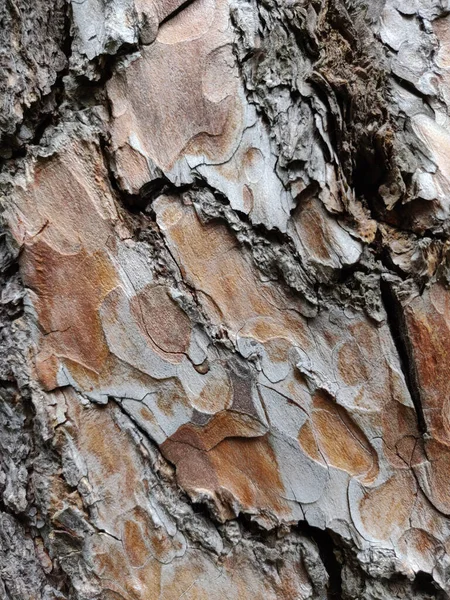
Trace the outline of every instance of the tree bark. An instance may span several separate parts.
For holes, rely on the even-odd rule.
[[[8,600],[344,599],[351,600],[448,598],[450,593],[450,221],[450,5],[443,0],[290,0],[36,0],[0,1],[0,104],[2,219],[0,246],[0,599]]]

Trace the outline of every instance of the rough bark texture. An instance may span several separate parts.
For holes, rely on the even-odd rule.
[[[449,598],[450,579],[450,4],[441,0],[151,0],[0,0],[0,104],[2,219],[0,249],[0,600],[151,600],[206,599],[357,600]]]

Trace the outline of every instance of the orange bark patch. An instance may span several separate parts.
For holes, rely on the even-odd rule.
[[[417,426],[417,416],[414,408],[402,404],[396,401],[387,402],[382,414],[383,440],[385,447],[385,451],[387,459],[397,468],[404,468],[411,463],[412,457],[412,453],[417,441],[420,437]]]
[[[109,522],[110,528],[115,529],[117,519],[122,517],[124,512],[134,507],[137,490],[144,494],[141,467],[141,461],[129,437],[117,426],[112,417],[113,405],[109,404],[101,408],[97,406],[85,407],[81,405],[77,396],[70,388],[66,388],[65,396],[68,409],[68,415],[73,424],[77,448],[85,463],[89,474],[89,481],[93,488],[101,491],[101,501],[98,505],[99,518]]]
[[[187,491],[194,494],[199,491],[207,491],[219,501],[224,500],[225,504],[222,511],[222,519],[232,518],[234,514],[227,502],[232,496],[244,507],[250,510],[270,511],[281,515],[287,512],[288,507],[282,497],[285,493],[274,452],[266,435],[251,439],[236,437],[225,439],[212,448],[209,452],[199,449],[200,445],[198,434],[189,440],[185,436],[181,443],[175,440],[176,434],[162,444],[162,451],[167,458],[176,465],[178,482]]]
[[[162,563],[169,563],[182,548],[182,544],[180,536],[176,537],[175,539],[171,538],[163,527],[157,527],[149,514],[140,507],[136,507],[132,512],[128,514],[124,523],[123,534],[123,541],[126,552],[132,566],[142,566],[147,562],[148,558],[153,557]]]
[[[235,335],[249,336],[251,331],[247,328],[252,320],[257,320],[254,326],[259,328],[262,336],[281,337],[294,340],[303,347],[309,347],[311,343],[305,322],[299,314],[285,309],[289,304],[287,298],[277,290],[275,286],[260,281],[249,257],[243,250],[238,247],[238,243],[225,226],[215,223],[202,225],[191,207],[182,206],[177,199],[162,196],[154,203],[160,225],[167,236],[175,257],[185,277],[201,294],[202,301],[213,322],[218,324],[223,322]]]
[[[36,295],[35,305],[44,337],[42,344],[45,355],[49,356],[53,354],[59,357],[66,357],[95,372],[99,372],[109,352],[104,337],[98,313],[98,309],[105,295],[117,285],[116,275],[106,256],[100,250],[91,255],[82,250],[78,254],[62,255],[55,251],[43,241],[39,241],[25,246],[21,261],[22,271],[25,285],[33,290]],[[44,383],[46,375],[44,371]]]
[[[111,541],[102,536],[95,536],[92,546],[93,562],[94,570],[101,581],[102,595],[111,600],[143,600],[149,598],[158,598],[161,591],[160,579],[161,575],[161,565],[157,561],[153,561],[143,569],[137,569],[128,562],[128,557],[125,553],[122,544],[118,541]]]
[[[395,529],[404,529],[407,523],[415,501],[416,487],[413,476],[407,471],[400,471],[379,487],[374,489],[367,490],[360,503],[360,511],[361,519],[367,531],[376,538],[380,540],[388,540]]]
[[[140,526],[136,520],[128,520],[124,523],[122,540],[125,551],[132,566],[137,567],[143,566],[149,557],[150,553],[143,536],[143,532]]]
[[[128,144],[124,144],[124,146],[118,149],[115,154],[115,159],[118,172],[122,175],[121,179],[122,187],[129,189],[131,194],[138,194],[141,187],[150,180],[150,176],[147,162],[144,156],[133,148]]]
[[[232,39],[226,23],[228,5],[223,2],[194,2],[163,24],[154,43],[142,48],[141,56],[130,64],[125,71],[118,73],[108,82],[107,89],[113,108],[112,137],[115,148],[121,147],[133,133],[139,135],[139,140],[144,152],[161,168],[166,171],[171,169],[183,154],[198,153],[207,157],[214,163],[224,163],[241,137],[243,122],[243,107],[237,92],[238,83],[232,68],[226,66],[226,50]],[[130,179],[132,175],[131,171],[125,174]],[[167,65],[171,68],[168,74]]]
[[[399,547],[401,551],[407,558],[409,564],[413,569],[428,572],[432,572],[435,565],[436,554],[439,544],[438,540],[422,529],[412,528],[405,532],[399,541]]]
[[[323,393],[317,392],[313,400],[312,423],[320,451],[330,465],[343,470],[354,476],[366,475],[365,480],[374,480],[378,472],[378,461],[376,453],[361,430],[350,417],[346,410]]]
[[[148,285],[131,299],[131,311],[134,316],[139,327],[144,336],[148,337],[161,353],[180,354],[185,353],[189,345],[191,329],[190,320],[181,308],[171,299],[165,286],[156,286]],[[181,355],[176,360],[181,360]],[[170,358],[174,360],[175,356]]]
[[[415,471],[418,475],[419,482],[422,489],[432,504],[439,510],[446,515],[450,515],[450,489],[449,485],[450,461],[450,450],[447,445],[442,444],[434,439],[425,441],[425,451],[427,460],[418,460],[422,458],[419,445],[414,452]]]
[[[338,364],[339,368],[339,372],[344,382],[351,386],[354,386],[366,382],[370,376],[370,370],[356,342],[356,341],[345,341],[339,350],[339,360]]]
[[[158,426],[158,422],[154,415],[147,406],[143,405],[143,406],[139,408],[139,414],[142,419],[147,422],[155,426]]]
[[[57,376],[59,368],[59,361],[54,355],[48,356],[40,354],[36,355],[36,375],[44,390],[49,391],[55,389],[58,385],[57,380]]]
[[[275,363],[280,362],[284,362],[288,361],[288,354],[289,350],[292,346],[292,342],[284,338],[276,338],[267,341],[264,346],[267,353],[270,359]]]
[[[212,363],[211,367],[207,375],[207,381],[199,396],[192,403],[197,410],[204,413],[214,414],[231,406],[233,391],[230,378],[225,368],[218,363]]]
[[[324,462],[323,457],[321,456],[316,438],[315,438],[313,430],[309,421],[306,421],[304,425],[301,427],[298,438],[299,443],[305,453],[309,456],[314,460],[323,464]]]
[[[294,220],[297,230],[302,241],[309,250],[314,252],[314,258],[329,260],[332,247],[325,234],[326,228],[324,224],[324,219],[320,209],[315,200],[308,200],[305,204],[301,203],[298,210],[295,211]]]
[[[281,479],[278,464],[267,435],[259,438],[251,439],[240,438],[226,439],[217,446],[210,452],[211,462],[218,475],[220,487],[231,492],[245,507],[254,507],[276,513],[281,516],[287,512],[288,506],[282,498],[286,493]]]
[[[59,253],[75,253],[81,244],[89,254],[103,248],[112,230],[112,224],[119,218],[108,185],[108,177],[97,144],[78,140],[70,143],[57,154],[48,159],[41,158],[35,167],[34,180],[25,191],[18,190],[15,197],[16,202],[8,208],[7,217],[17,240],[21,243],[38,235]]]
[[[407,330],[411,345],[421,396],[425,419],[429,430],[433,437],[443,443],[450,445],[450,376],[450,292],[436,283],[432,288],[406,306],[405,311]]]
[[[189,424],[183,425],[171,436],[170,440],[174,442],[184,443],[202,450],[210,450],[226,438],[249,437],[257,437],[263,435],[266,431],[259,421],[243,413],[231,411],[222,411],[214,416],[205,426],[201,427]]]

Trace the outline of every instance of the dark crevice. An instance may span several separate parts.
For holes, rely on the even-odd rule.
[[[387,316],[387,321],[399,358],[400,365],[416,412],[419,432],[424,435],[427,431],[426,421],[424,416],[418,381],[415,366],[412,346],[408,336],[405,320],[405,310],[396,296],[391,283],[381,277],[380,283],[382,300]]]
[[[63,39],[61,45],[61,50],[67,59],[64,68],[59,71],[49,93],[39,98],[24,110],[24,114],[14,133],[3,136],[2,140],[0,158],[0,168],[8,164],[13,160],[26,157],[30,146],[36,146],[41,143],[44,135],[51,126],[56,127],[63,119],[67,106],[73,111],[80,111],[95,105],[108,105],[104,89],[106,83],[112,76],[117,63],[125,56],[138,50],[138,44],[123,43],[114,54],[102,54],[94,61],[100,74],[98,80],[93,81],[82,74],[74,75],[71,71],[70,61],[72,53],[73,37],[71,33],[72,16],[70,3],[66,3],[66,7]],[[21,139],[20,132],[24,125],[32,132],[28,139]],[[74,79],[67,87],[65,80],[72,75]]]
[[[386,163],[386,158],[378,149],[374,143],[373,136],[361,135],[358,141],[359,147],[353,159],[352,181],[354,186],[356,196],[364,204],[368,201],[372,206],[368,207],[382,213],[381,202],[377,191],[382,183],[387,180],[389,169]]]
[[[138,44],[132,44],[125,41],[113,54],[104,53],[97,57],[96,62],[100,76],[98,80],[93,81],[82,75],[77,75],[77,80],[81,85],[88,89],[102,89],[112,76],[117,63],[125,57],[139,50]]]
[[[332,145],[339,153],[342,149],[342,138],[343,134],[342,119],[342,110],[339,104],[335,93],[332,87],[324,76],[320,73],[313,71],[307,80],[313,85],[317,96],[329,109],[329,127],[328,131]],[[333,157],[330,153],[328,146],[322,141],[321,146],[328,161],[333,161]],[[308,103],[313,109],[313,103],[309,101]]]
[[[410,93],[421,99],[428,108],[433,115],[433,109],[429,105],[429,100],[430,96],[427,94],[420,91],[414,84],[393,72],[392,71],[391,75],[394,81],[400,86]]]
[[[381,242],[380,245],[381,249],[378,256],[380,260],[385,267],[389,272],[394,273],[403,280],[407,279],[407,274],[399,266],[395,264],[387,247],[381,247]]]
[[[129,411],[127,411],[120,401],[120,399],[113,396],[108,396],[108,403],[113,403],[123,415],[125,415],[133,424],[142,436],[155,447],[158,448],[156,441],[151,437],[149,433]],[[96,409],[101,411],[104,405],[97,405]]]
[[[193,185],[188,185],[178,186],[174,184],[161,172],[159,176],[154,179],[149,181],[142,186],[137,194],[133,194],[126,191],[122,188],[115,174],[112,164],[113,162],[107,140],[104,136],[100,136],[100,147],[102,152],[104,164],[107,172],[110,185],[117,199],[124,208],[133,215],[143,214],[154,217],[154,212],[152,208],[152,203],[160,196],[166,194],[174,194],[179,195],[190,189]]]
[[[416,575],[412,586],[414,591],[421,594],[428,594],[432,598],[437,597],[438,592],[443,592],[436,585],[431,574],[421,571],[417,571]]]
[[[327,530],[323,530],[313,526],[305,521],[298,523],[297,530],[308,538],[312,539],[315,543],[318,549],[320,557],[329,577],[327,595],[328,600],[341,600],[342,596],[342,565],[338,558],[339,548],[334,539],[332,534]]]
[[[60,49],[66,58],[66,64],[60,71],[56,73],[56,77],[49,93],[36,99],[30,106],[24,108],[23,117],[17,125],[16,130],[13,134],[3,136],[1,143],[0,168],[4,166],[8,161],[26,157],[29,146],[39,144],[44,133],[50,125],[56,125],[60,118],[60,108],[64,95],[64,84],[63,79],[69,72],[69,63],[72,50],[71,21],[71,9],[70,2],[65,2],[64,29]],[[31,134],[28,139],[21,139],[20,132],[24,126],[30,130]]]
[[[184,2],[168,15],[159,23],[159,27],[160,27],[164,24],[173,19],[179,14],[186,9],[189,5],[193,4],[197,0],[185,0]]]

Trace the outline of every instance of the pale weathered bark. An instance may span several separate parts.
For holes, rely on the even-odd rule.
[[[0,599],[150,600],[201,599],[446,599],[450,593],[450,221],[450,4],[441,0],[295,0],[37,0],[0,0],[0,104],[2,215],[0,246]]]

